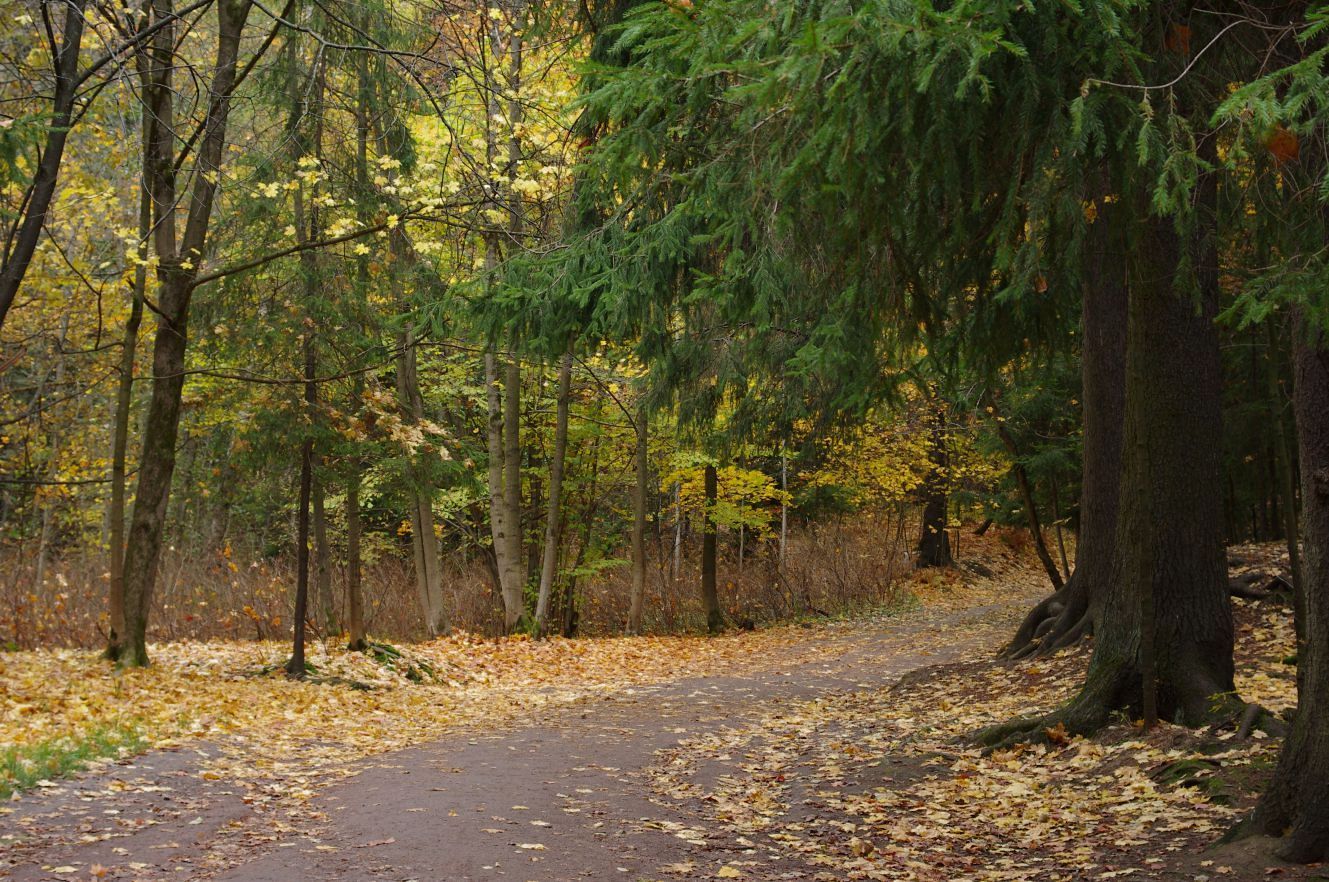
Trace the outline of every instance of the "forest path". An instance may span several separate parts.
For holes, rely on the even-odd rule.
[[[993,652],[1033,599],[1024,585],[998,603],[951,610],[927,609],[807,629],[807,640],[822,643],[810,661],[796,653],[788,667],[775,658],[755,672],[712,674],[545,707],[492,732],[469,732],[365,759],[328,786],[294,777],[281,787],[302,797],[265,808],[232,782],[208,780],[198,772],[209,746],[151,753],[108,774],[87,776],[45,798],[29,796],[3,826],[18,820],[27,837],[0,853],[0,877],[21,880],[214,878],[242,882],[305,880],[557,880],[698,878],[809,879],[816,871],[765,837],[742,838],[714,821],[727,810],[709,790],[713,783],[742,778],[743,755],[710,757],[690,775],[690,786],[665,793],[659,771],[680,742],[746,724],[821,696],[878,688],[921,668]],[[816,800],[806,795],[790,812],[816,813]]]

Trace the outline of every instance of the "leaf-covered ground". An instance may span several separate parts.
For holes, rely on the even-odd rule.
[[[47,778],[0,810],[0,874],[20,879],[121,878],[426,878],[551,880],[608,876],[637,880],[698,878],[981,880],[1155,878],[1182,880],[1265,878],[1264,861],[1243,851],[1203,852],[1249,802],[1277,751],[1273,740],[1165,727],[1144,735],[1124,720],[1102,736],[984,756],[963,739],[982,725],[1049,708],[1071,692],[1087,657],[1085,650],[1017,664],[995,663],[992,653],[1043,589],[1038,571],[999,543],[988,543],[976,568],[914,576],[912,607],[855,621],[779,628],[712,639],[686,637],[544,642],[452,638],[405,649],[402,658],[375,659],[320,648],[312,656],[319,682],[292,684],[273,671],[284,659],[284,647],[262,644],[188,644],[156,647],[154,669],[117,675],[88,652],[23,653],[0,656],[4,701],[0,738],[20,752],[122,731],[134,750],[159,747],[141,760],[111,759],[69,783]],[[1244,695],[1277,710],[1294,701],[1290,614],[1277,604],[1239,602],[1239,687]],[[1303,878],[1304,870],[1274,868],[1281,878]]]

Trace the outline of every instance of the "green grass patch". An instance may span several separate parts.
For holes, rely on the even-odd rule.
[[[0,800],[7,799],[14,793],[32,788],[42,781],[64,777],[81,770],[94,760],[131,754],[143,751],[149,745],[137,728],[130,726],[97,727],[75,736],[68,736],[36,743],[0,749]]]

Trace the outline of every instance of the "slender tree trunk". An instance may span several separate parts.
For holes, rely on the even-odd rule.
[[[1055,591],[1061,591],[1063,584],[1061,575],[1048,550],[1038,514],[1032,486],[1022,462],[1014,439],[999,416],[996,422],[997,433],[1013,459],[1012,472],[1020,492],[1027,522],[1037,555],[1044,568]]]
[[[508,509],[503,500],[504,470],[502,392],[496,355],[491,351],[485,351],[484,362],[487,408],[487,436],[489,501],[492,547],[500,595],[506,612],[509,607],[509,581],[513,565],[507,560],[510,546],[508,535],[511,529],[507,519]]]
[[[1293,442],[1289,435],[1282,407],[1285,396],[1279,379],[1278,360],[1279,352],[1273,326],[1269,325],[1267,329],[1267,370],[1269,403],[1271,410],[1270,416],[1276,444],[1275,453],[1275,464],[1279,489],[1279,505],[1284,528],[1294,591],[1301,587],[1303,578],[1300,552],[1298,540],[1300,534],[1297,510],[1296,477],[1294,471]]]
[[[681,505],[681,488],[676,484],[674,488],[674,533],[671,560],[671,579],[677,583],[681,569],[681,561],[683,533],[683,527],[684,523]]]
[[[525,614],[525,574],[523,570],[523,527],[520,428],[520,367],[514,356],[506,365],[504,387],[503,422],[503,482],[501,502],[506,511],[505,518],[509,528],[506,534],[506,559],[509,570],[504,583],[505,624],[508,631],[512,631],[519,627]]]
[[[560,541],[562,489],[568,434],[568,416],[571,387],[572,356],[570,352],[563,356],[560,366],[557,396],[554,446],[549,466],[549,482],[544,543],[542,554],[536,614],[536,630],[541,637],[546,633],[550,602],[556,574]]]
[[[725,625],[718,598],[717,583],[717,526],[714,516],[714,511],[718,496],[718,484],[716,466],[707,464],[704,473],[705,503],[701,573],[703,607],[706,614],[708,632],[714,634],[720,632]]]
[[[110,577],[108,602],[109,622],[108,643],[104,657],[116,662],[122,653],[126,634],[124,592],[125,521],[127,476],[126,465],[135,363],[139,329],[141,325],[147,280],[147,243],[151,228],[152,203],[145,181],[140,183],[140,198],[138,228],[138,260],[131,289],[131,310],[125,326],[120,361],[116,405],[113,421],[113,439],[110,498],[108,507],[110,562]],[[143,161],[146,174],[150,121],[146,114],[143,126]],[[140,78],[147,72],[140,54]]]
[[[1294,331],[1295,359],[1294,401],[1300,461],[1303,510],[1301,525],[1304,532],[1303,587],[1298,593],[1299,641],[1297,659],[1298,709],[1284,744],[1275,775],[1246,826],[1247,831],[1286,837],[1280,856],[1289,861],[1305,863],[1329,860],[1329,738],[1329,335],[1300,316]]]
[[[332,571],[326,525],[325,497],[323,482],[316,478],[313,484],[312,509],[315,570],[315,578],[314,582],[319,603],[324,633],[330,635],[340,633],[340,627],[337,619],[332,587]]]
[[[78,87],[79,60],[84,29],[86,0],[65,0],[50,7],[64,6],[61,37],[54,49],[52,64],[55,79],[51,107],[51,119],[37,165],[19,217],[7,232],[0,268],[0,327],[2,327],[31,262],[45,226],[47,214],[55,192],[69,129],[73,123]]]
[[[1055,532],[1061,568],[1065,578],[1070,578],[1071,570],[1065,544],[1060,503],[1059,483],[1054,474],[1051,479],[1051,487],[1052,513],[1054,521]]]
[[[359,472],[355,470],[348,481],[346,500],[347,534],[347,590],[348,650],[361,651],[367,648],[365,628],[362,586],[360,487],[361,483]]]
[[[310,556],[310,517],[314,441],[311,435],[303,441],[301,448],[299,496],[298,500],[296,540],[297,564],[297,581],[294,607],[293,652],[286,666],[286,674],[293,679],[304,679],[306,675],[305,650],[306,624],[308,612]],[[316,405],[317,387],[315,381],[315,359],[312,328],[305,336],[303,342],[305,383],[304,400],[311,415]]]
[[[1082,475],[1075,569],[1063,590],[1042,600],[1028,615],[1003,654],[1016,658],[1034,652],[1049,652],[1070,644],[1093,630],[1097,612],[1102,609],[1101,598],[1113,578],[1122,468],[1122,436],[1124,423],[1128,285],[1126,275],[1128,248],[1123,238],[1128,222],[1118,202],[1104,202],[1100,195],[1096,220],[1090,227],[1082,302]]]
[[[442,570],[437,537],[434,532],[433,489],[416,453],[411,452],[407,473],[411,498],[410,510],[414,559],[416,564],[417,591],[427,636],[432,637],[448,632],[448,623],[442,595]],[[399,340],[400,353],[397,359],[397,379],[398,395],[409,423],[414,424],[424,419],[424,402],[419,385],[413,325],[408,322]]]
[[[641,634],[646,572],[646,532],[649,468],[648,443],[648,419],[645,407],[638,409],[636,424],[635,469],[636,483],[634,497],[632,540],[632,577],[627,633],[631,635]]]
[[[780,510],[780,529],[778,553],[778,563],[782,568],[786,559],[788,528],[788,474],[787,453],[781,448],[781,487],[782,495]]]
[[[947,530],[948,514],[947,472],[948,458],[945,424],[945,411],[941,405],[937,405],[932,415],[932,426],[930,432],[929,457],[930,469],[923,488],[924,502],[921,532],[916,563],[917,568],[950,566],[952,562],[949,535]]]

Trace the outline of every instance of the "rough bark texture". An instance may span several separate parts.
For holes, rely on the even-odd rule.
[[[1180,239],[1169,221],[1151,221],[1142,235],[1130,273],[1123,466],[1114,575],[1094,598],[1096,645],[1081,693],[1064,707],[1039,720],[1017,721],[982,732],[980,739],[990,744],[1041,736],[1045,727],[1060,722],[1072,733],[1089,733],[1105,725],[1111,712],[1122,708],[1137,716],[1143,712],[1151,665],[1157,676],[1154,692],[1159,718],[1195,726],[1229,711],[1233,700],[1233,628],[1222,539],[1221,448],[1196,440],[1221,438],[1221,368],[1216,328],[1217,274],[1211,238],[1197,236],[1194,251],[1198,275],[1198,299],[1175,277],[1182,256]]]
[[[1063,589],[1045,599],[1029,614],[1003,653],[1010,657],[1053,651],[1076,641],[1094,628],[1095,598],[1101,598],[1111,580],[1114,564],[1121,475],[1121,452],[1125,399],[1125,367],[1127,336],[1127,310],[1126,257],[1119,206],[1098,201],[1096,222],[1090,228],[1082,296],[1082,477],[1075,568]]]
[[[947,528],[948,514],[947,473],[948,463],[944,409],[938,407],[933,414],[929,452],[930,470],[923,487],[924,503],[921,531],[916,562],[918,568],[950,566],[953,562]]]
[[[235,83],[240,39],[251,4],[242,0],[225,0],[217,4],[219,38],[215,65],[209,91],[209,107],[199,148],[183,239],[176,242],[176,182],[171,71],[174,65],[175,27],[167,25],[155,34],[152,45],[146,109],[157,121],[151,143],[148,179],[155,219],[154,244],[158,259],[157,329],[154,344],[152,390],[144,426],[139,478],[125,556],[125,591],[126,644],[118,659],[122,665],[147,665],[146,633],[174,467],[184,374],[189,306],[199,261],[204,252],[223,150],[231,93]],[[173,16],[170,0],[157,0],[152,10],[155,20]]]
[[[717,583],[717,527],[713,514],[718,495],[718,480],[715,466],[708,464],[705,468],[704,477],[705,511],[704,516],[701,570],[701,583],[703,606],[706,613],[707,626],[709,633],[717,633],[723,629],[724,622],[718,598]]]
[[[1301,469],[1304,588],[1299,593],[1298,611],[1303,620],[1298,647],[1298,710],[1282,750],[1274,778],[1258,804],[1248,826],[1251,831],[1277,836],[1287,834],[1281,857],[1298,863],[1329,860],[1329,744],[1329,334],[1300,322],[1296,333],[1294,398]]]
[[[537,632],[542,635],[546,632],[551,597],[556,574],[561,535],[561,516],[562,488],[567,446],[572,357],[569,352],[562,359],[559,372],[554,445],[549,466],[549,482],[544,543],[542,551],[536,614]]]

